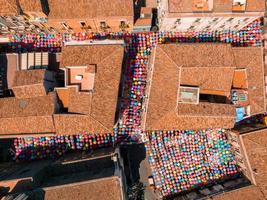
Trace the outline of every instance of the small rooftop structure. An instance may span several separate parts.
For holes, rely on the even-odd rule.
[[[64,127],[65,134],[69,133],[74,134],[73,129],[76,129],[82,131],[101,132],[109,132],[113,130],[113,127],[116,122],[116,117],[117,103],[121,79],[121,73],[124,57],[124,49],[122,45],[118,45],[112,44],[113,45],[64,46],[62,50],[62,59],[59,67],[65,72],[65,89],[57,88],[57,91],[64,90],[59,96],[68,110],[69,114],[58,116],[62,119],[56,122],[56,127]],[[70,126],[71,121],[75,121],[76,125]],[[79,114],[84,114],[80,116]]]

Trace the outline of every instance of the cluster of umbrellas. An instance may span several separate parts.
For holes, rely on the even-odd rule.
[[[237,170],[235,160],[230,148],[230,145],[227,141],[226,130],[222,129],[217,129],[213,130],[209,129],[208,130],[192,131],[188,130],[180,131],[158,131],[147,133],[148,138],[148,142],[146,145],[147,150],[149,153],[149,161],[152,169],[152,173],[155,183],[156,188],[160,191],[163,196],[167,196],[198,187],[227,176],[236,174]]]
[[[89,150],[93,149],[109,147],[113,146],[115,142],[115,138],[113,133],[109,134],[92,134],[85,133],[78,135],[62,135],[58,136],[36,137],[18,138],[14,140],[15,155],[14,159],[17,160],[28,160],[26,161],[33,160],[39,160],[47,158],[51,158],[53,159],[58,157],[64,154],[70,150]]]
[[[149,35],[149,38],[156,41],[156,43],[181,42],[217,42],[230,43],[236,46],[261,46],[263,37],[262,34],[263,32],[261,28],[262,26],[262,19],[258,19],[239,31],[226,30],[222,31],[203,31],[199,32],[195,31],[181,32],[159,32],[151,34],[152,33],[146,33],[146,35]],[[8,48],[13,51],[18,52],[22,52],[30,50],[36,50],[40,49],[54,52],[55,51],[61,51],[61,47],[64,42],[69,41],[80,41],[96,39],[96,40],[109,39],[122,39],[127,40],[127,38],[135,38],[139,33],[120,32],[116,32],[108,33],[102,32],[104,33],[60,33],[52,34],[40,33],[15,34],[10,37],[10,43],[8,44]],[[149,45],[147,43],[147,48]]]
[[[149,56],[152,50],[158,43],[179,42],[222,42],[231,43],[237,46],[255,46],[260,45],[262,40],[261,21],[256,19],[255,21],[239,32],[226,31],[222,32],[185,32],[187,33],[176,32],[124,33],[125,32],[113,33],[77,33],[71,34],[67,33],[61,34],[42,34],[13,35],[11,39],[12,43],[9,44],[12,50],[15,43],[14,49],[24,49],[24,45],[28,45],[33,44],[34,48],[47,48],[48,51],[60,51],[63,42],[72,40],[79,41],[94,39],[100,40],[107,39],[124,39],[127,56],[124,83],[124,95],[121,101],[121,106],[120,119],[118,125],[114,129],[113,135],[116,141],[123,141],[127,138],[134,142],[139,141],[142,131],[140,127],[142,119],[142,114],[145,108],[143,103],[145,99],[145,94],[147,73]],[[16,149],[23,149],[22,141],[18,140],[17,145],[15,145]],[[82,143],[77,146],[81,149],[85,148],[89,148],[92,146],[89,142],[85,147]],[[29,139],[33,144],[35,139]],[[113,141],[109,141],[108,143],[113,143]],[[35,156],[34,159],[39,156]]]
[[[141,131],[140,127],[141,121],[141,117],[143,110],[143,103],[145,96],[146,83],[148,63],[149,56],[153,47],[156,45],[157,41],[156,33],[151,33],[145,34],[140,33],[138,34],[134,34],[131,38],[127,38],[126,43],[126,49],[128,56],[126,67],[124,87],[124,97],[121,103],[121,119],[118,126],[118,135],[122,137],[125,136],[130,136],[129,138],[133,140],[137,140],[140,138],[134,136],[138,135]]]

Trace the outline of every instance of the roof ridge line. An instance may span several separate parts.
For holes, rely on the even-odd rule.
[[[152,127],[153,127],[155,123],[159,122],[161,120],[167,115],[172,112],[176,110],[171,110],[169,111],[164,115],[157,120],[153,123],[152,122]],[[176,111],[175,113],[177,113]]]
[[[115,53],[116,53],[116,51],[120,50],[118,49],[117,49],[114,51],[106,57],[100,61],[97,65],[101,64],[102,62],[111,56]]]
[[[11,4],[9,0],[4,1],[8,4],[9,4],[10,7],[16,11],[14,12],[17,12],[17,8]]]
[[[176,65],[178,69],[179,67],[175,61],[171,58],[170,57],[161,47],[159,47],[164,53],[171,61],[171,62],[175,64],[175,67]],[[183,66],[182,64],[180,67],[180,69],[182,65]]]
[[[88,115],[89,117],[98,123],[105,129],[107,130],[108,133],[109,131],[110,130],[99,121],[92,116],[93,115]]]

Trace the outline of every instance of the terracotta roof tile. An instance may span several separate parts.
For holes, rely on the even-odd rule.
[[[217,200],[227,200],[231,199],[238,200],[263,200],[264,198],[264,197],[260,190],[257,186],[251,185],[253,186],[250,186],[235,190],[228,192],[223,193],[212,197],[212,199]]]
[[[168,44],[156,46],[156,49],[152,81],[150,92],[148,108],[146,120],[146,130],[169,129],[184,129],[215,128],[232,128],[234,124],[235,111],[232,105],[223,104],[201,103],[197,105],[177,104],[177,97],[179,86],[183,84],[199,86],[201,89],[218,90],[226,91],[229,93],[231,88],[234,69],[234,61],[230,45],[204,44],[192,45],[188,44],[182,45],[176,45]],[[227,77],[221,75],[227,73]],[[222,81],[216,81],[220,79],[222,77]],[[223,60],[228,58],[228,61]],[[212,73],[213,77],[210,77]]]
[[[44,81],[46,70],[42,69],[38,70],[24,70],[16,71],[14,80],[13,85],[13,87],[20,86],[36,84],[43,83]]]
[[[35,84],[33,85],[28,85],[22,86],[12,87],[12,90],[16,97],[16,98],[20,99],[29,98],[45,96],[46,95],[46,91],[43,84]]]
[[[92,118],[104,125],[108,130],[112,131],[115,121],[115,116],[117,105],[117,101],[120,82],[121,76],[121,70],[123,62],[124,52],[123,46],[119,45],[93,45],[91,46],[71,46],[63,47],[62,52],[62,60],[61,67],[66,66],[87,66],[91,64],[96,64],[97,70],[95,77],[94,86],[92,97],[91,101],[87,100],[83,98],[82,103],[83,106],[88,103],[88,108],[76,108],[80,110],[83,109],[82,113],[88,114],[90,110]],[[91,111],[89,108],[91,103]],[[77,101],[75,104],[78,105]]]
[[[64,46],[62,49],[60,67],[73,66],[85,66],[91,64],[95,64],[100,62],[107,57],[113,52],[119,48],[121,47],[118,45],[91,45],[89,46]]]
[[[216,12],[232,12],[232,10],[233,0],[214,0],[213,7],[213,11]]]
[[[152,124],[148,124],[146,128],[146,130],[186,130],[184,129],[191,130],[196,130],[210,128],[229,128],[229,129],[233,127],[235,122],[235,118],[230,116],[223,117],[219,116],[207,116],[201,115],[203,116],[195,115],[179,115],[178,116],[177,111],[173,110],[160,119],[156,121]]]
[[[200,102],[199,104],[178,104],[178,109],[177,107],[178,113],[178,115],[184,115],[203,116],[221,116],[230,117],[228,116],[234,117],[235,113],[235,107],[229,104],[225,104],[211,103]]]
[[[179,73],[180,69],[175,64],[164,52],[161,48],[156,47],[155,52],[156,50],[156,57],[154,63],[154,69],[151,88],[150,90],[150,94],[148,107],[147,116],[146,120],[147,126],[152,128],[151,125],[168,113],[170,110],[174,110],[176,107],[176,103],[179,81]]]
[[[53,199],[54,200],[80,199],[87,200],[122,200],[122,192],[120,182],[118,178],[116,177],[110,177],[112,178],[108,178],[87,182],[83,182],[79,184],[72,184],[66,185],[63,187],[59,187],[45,188],[45,200]]]
[[[92,95],[91,93],[79,92],[74,91],[70,91],[69,97],[69,101],[68,112],[78,113],[83,114],[90,114],[91,107]]]
[[[32,133],[32,134],[37,133],[50,133],[55,132],[52,116],[30,116],[28,117],[21,117],[5,118],[1,118],[0,123],[0,134],[23,134],[23,133],[27,134]]]
[[[41,12],[43,11],[41,1],[39,0],[18,0],[18,5],[16,0],[0,0],[0,15],[8,16],[11,15],[19,15],[19,6],[20,6],[23,12],[31,11],[34,12]]]
[[[246,0],[247,2],[246,11],[252,11],[257,12],[255,11],[260,11],[264,12],[266,8],[265,5],[265,0]]]
[[[200,44],[173,44],[159,45],[158,47],[162,49],[176,64],[177,66],[190,67],[213,67],[211,68],[220,67],[235,67],[234,58],[232,52],[231,45],[216,44],[212,43],[203,44],[199,43]]]
[[[26,70],[16,71],[13,84],[12,89],[17,99],[18,98],[28,98],[42,96],[46,95],[48,87],[47,89],[46,84],[46,80],[54,81],[54,77],[53,72],[47,70],[41,69],[39,70]]]
[[[13,97],[9,98],[4,98],[0,99],[0,118],[20,117],[35,116],[42,116],[51,115],[55,112],[56,102],[56,96],[53,94],[51,94],[46,96],[33,98],[22,99],[18,99]]]
[[[194,67],[190,68],[182,68],[181,81],[180,85],[186,85],[199,86],[200,89],[207,90],[215,90],[228,92],[230,94],[231,87],[233,79],[234,70],[235,68],[224,67],[224,68],[199,67]]]
[[[192,8],[193,0],[169,0],[169,12],[192,12],[193,10]]]
[[[87,132],[92,133],[107,133],[111,130],[106,129],[102,124],[90,116],[86,115],[70,114],[58,114],[54,115],[54,120],[56,131],[57,134],[64,135],[70,135]]]
[[[243,141],[244,146],[249,163],[253,171],[253,175],[255,179],[256,186],[252,186],[248,187],[235,191],[216,196],[216,200],[228,199],[232,199],[234,196],[236,200],[240,200],[244,198],[244,193],[247,200],[252,200],[257,199],[259,200],[267,198],[267,183],[266,185],[267,175],[266,173],[267,169],[267,129],[253,131],[246,133],[240,133],[241,140]],[[255,169],[255,174],[254,172]]]
[[[108,0],[60,0],[60,2],[57,0],[49,0],[49,7],[50,11],[49,16],[50,19],[69,19],[78,18],[82,19],[89,18],[105,17],[128,16],[133,16],[133,2],[131,1],[119,0],[113,0],[112,3]]]
[[[186,12],[188,13],[193,12],[193,4],[194,0],[169,0],[169,12],[176,13],[182,13]],[[233,4],[233,0],[213,0],[213,7],[212,12],[216,12],[220,13],[227,12],[232,12]],[[257,12],[264,12],[265,8],[265,1],[263,0],[256,0],[258,1],[252,0],[247,0],[246,11],[250,12],[252,11]]]
[[[242,47],[238,48],[233,48],[233,51],[237,68],[243,68],[247,69],[248,86],[249,86],[248,90],[249,94],[251,109],[251,114],[259,113],[265,111],[265,97],[264,78],[264,74],[263,53],[263,49],[259,47]]]
[[[62,105],[63,107],[67,108],[69,106],[69,102],[70,90],[67,88],[56,88],[56,90],[55,90],[58,97],[59,101]]]
[[[24,13],[25,12],[29,11],[34,12],[41,12],[43,11],[42,7],[42,3],[41,0],[19,0],[20,5]]]
[[[0,0],[0,15],[6,16],[13,15],[17,15],[19,14],[17,8],[16,0]]]
[[[257,169],[257,173],[259,176],[265,174],[267,170],[267,154],[266,156],[267,148],[267,130],[266,129],[259,131],[255,131],[248,134],[242,135],[244,146],[247,152],[248,158],[251,165],[252,169]]]

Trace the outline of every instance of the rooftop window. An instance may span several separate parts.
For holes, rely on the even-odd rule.
[[[241,11],[245,11],[246,7],[246,0],[233,0],[233,5],[232,10],[237,12],[239,11],[243,12]]]
[[[198,104],[199,102],[199,89],[198,87],[188,86],[180,86],[179,90],[178,99],[178,103],[183,103]]]

